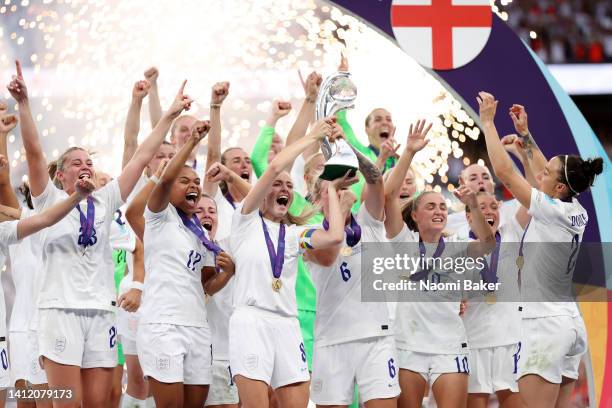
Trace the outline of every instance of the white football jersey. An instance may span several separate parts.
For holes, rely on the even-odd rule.
[[[218,224],[216,235],[217,241],[221,241],[230,236],[232,225],[232,218],[234,214],[235,210],[231,203],[225,198],[219,187],[216,194],[214,198],[217,206]],[[236,206],[240,205],[240,202],[233,202]]]
[[[392,333],[387,306],[386,302],[365,302],[361,300],[362,273],[372,273],[372,270],[362,270],[362,258],[365,254],[366,248],[373,254],[381,250],[375,245],[385,240],[384,222],[374,219],[367,210],[363,204],[354,218],[361,227],[361,241],[353,247],[350,255],[339,254],[332,266],[326,267],[313,262],[305,262],[311,274],[317,290],[317,302],[315,326],[315,344],[321,346],[325,346],[348,342],[360,339],[391,335]],[[371,243],[367,246],[362,246],[365,242]],[[323,228],[320,224],[315,228]]]
[[[220,291],[209,297],[206,305],[210,327],[212,332],[213,358],[216,361],[229,361],[229,320],[233,311],[232,302],[233,289],[235,279],[233,276],[224,287]],[[229,236],[227,238],[219,242],[219,246],[230,256],[229,248]]]
[[[465,241],[469,240],[469,234],[470,228],[467,220],[465,211],[460,211],[448,215],[447,220],[447,224],[445,230],[450,235],[455,235],[458,240]],[[500,221],[499,225],[500,227],[514,219],[517,211],[520,207],[519,202],[515,199],[501,202],[501,206],[499,207]]]
[[[495,347],[513,344],[520,342],[521,314],[520,293],[518,283],[518,268],[515,263],[518,255],[518,244],[522,234],[522,230],[515,218],[500,226],[498,230],[501,236],[501,242],[498,260],[497,274],[499,286],[499,290],[495,292],[495,303],[487,303],[485,294],[469,300],[463,318],[466,329],[469,346],[473,349],[478,348]],[[479,270],[474,272],[473,280],[477,281],[481,279]],[[491,256],[487,256],[487,262],[490,266]]]
[[[163,210],[155,214],[146,207],[145,214],[145,233],[144,238],[146,275],[140,312],[140,323],[165,323],[169,324],[202,327],[208,327],[206,312],[205,297],[201,277],[201,269],[206,266],[214,266],[213,254],[205,248],[199,238],[184,225],[176,209],[171,203]]]
[[[284,261],[281,276],[282,287],[277,292],[272,289],[273,275],[271,263],[265,239],[262,223],[258,208],[245,215],[241,214],[242,204],[237,207],[233,217],[230,239],[230,250],[233,255],[236,266],[233,300],[233,307],[252,306],[284,316],[297,317],[297,309],[295,288],[298,256],[300,255],[300,234],[305,227],[286,226]],[[264,219],[275,250],[277,252],[280,224]]]
[[[573,281],[572,283],[573,272],[584,230],[588,221],[588,213],[574,197],[571,202],[566,202],[552,198],[532,187],[529,213],[532,217],[525,234],[523,250],[524,258],[524,267],[521,273],[521,289],[525,299],[529,301],[525,305],[523,317],[528,318],[565,315],[574,317],[580,315],[572,293]]]
[[[460,301],[443,301],[438,291],[427,291],[417,290],[420,286],[417,281],[416,289],[412,293],[415,298],[424,298],[428,301],[402,301],[398,302],[394,331],[397,347],[405,350],[435,354],[455,354],[467,352],[468,348],[465,328],[460,314]],[[467,243],[458,243],[454,237],[445,238],[445,243],[453,242],[452,246],[446,245],[444,252],[439,256],[443,258],[467,257]],[[444,283],[454,281],[458,278],[452,270],[440,270],[433,268],[424,281]],[[419,234],[413,234],[405,224],[402,230],[396,237],[388,240],[392,242],[418,242]],[[426,257],[432,257],[438,245],[439,244],[425,244],[426,252]],[[412,256],[416,258],[421,257],[417,250]]]
[[[17,228],[18,220],[1,222],[0,223],[0,272],[5,272],[5,262],[8,256],[8,246],[19,242],[17,238]],[[6,306],[4,296],[4,291],[2,287],[0,287],[0,337],[6,337],[7,333],[6,326]]]
[[[115,212],[123,203],[118,182],[114,180],[92,194],[95,206],[95,219],[94,223],[96,243],[86,248],[78,244],[80,224],[80,213],[75,209],[55,225],[43,230],[39,233],[42,247],[44,269],[41,290],[38,302],[39,308],[56,308],[93,309],[113,311],[115,309],[114,268],[112,253],[109,240],[110,226],[113,221]],[[40,212],[67,198],[66,192],[57,188],[53,183],[48,182],[44,192],[37,197],[33,197],[34,207]],[[87,214],[87,200],[82,200],[79,205],[83,213]]]
[[[42,257],[42,249],[40,245],[39,233],[28,236],[17,243],[9,246],[9,256],[11,260],[11,265],[13,281],[15,286],[15,299],[10,319],[9,328],[10,331],[28,331],[31,321],[37,312],[36,301],[40,287],[40,276],[43,270]],[[21,213],[21,219],[28,218],[37,212],[23,206]]]

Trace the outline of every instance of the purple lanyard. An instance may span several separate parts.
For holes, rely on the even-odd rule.
[[[215,256],[224,251],[219,246],[207,238],[201,225],[196,215],[192,215],[191,219],[181,210],[178,208],[176,208],[177,212],[179,215],[183,223],[191,232],[195,234],[202,243],[204,247],[212,252]]]
[[[419,281],[426,278],[430,270],[429,265],[422,270],[411,275],[410,278],[411,281]],[[441,235],[436,249],[433,255],[433,258],[438,258],[443,252],[445,248],[445,244],[444,240]],[[423,258],[425,257],[426,253],[426,249],[424,244],[421,238],[419,238],[419,250],[421,262],[423,262]]]
[[[95,245],[97,242],[96,231],[94,227],[95,215],[95,205],[92,197],[88,195],[87,200],[87,215],[85,216],[80,207],[80,203],[76,205],[76,209],[79,211],[80,217],[80,227],[79,231],[78,244],[86,248],[86,247]]]
[[[361,228],[351,213],[350,221],[350,225],[347,225],[343,228],[346,234],[346,243],[351,247],[353,247],[359,243],[361,236]],[[329,223],[325,217],[323,221],[323,226],[325,230],[329,230]]]
[[[278,252],[275,251],[274,246],[269,234],[267,226],[261,213],[260,213],[264,234],[274,278],[278,279],[281,275],[284,262],[285,242],[285,225],[281,222],[280,227],[277,248]]]
[[[235,210],[236,208],[236,206],[233,198],[229,191],[229,189],[225,194],[224,196],[226,199]]]
[[[497,283],[498,281],[497,271],[499,258],[500,247],[501,239],[501,235],[496,230],[495,236],[496,246],[490,258],[491,262],[490,267],[485,259],[485,265],[481,272],[481,277],[485,283]],[[477,239],[476,235],[470,230],[469,237],[473,239]]]

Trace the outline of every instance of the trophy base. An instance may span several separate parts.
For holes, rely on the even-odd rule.
[[[343,177],[346,173],[350,171],[350,177],[354,176],[357,172],[357,168],[351,166],[339,164],[326,164],[323,172],[319,177],[324,180],[331,181]]]

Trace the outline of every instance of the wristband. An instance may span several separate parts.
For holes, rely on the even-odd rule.
[[[210,106],[211,109],[220,109],[221,105],[221,103],[211,103]]]
[[[132,289],[136,289],[141,291],[142,293],[144,285],[143,282],[136,281],[132,281],[131,283],[130,281],[129,288]]]
[[[160,182],[159,178],[155,175],[154,175],[150,177],[149,180],[150,181],[157,185],[157,184],[161,183]]]
[[[309,97],[305,97],[307,98],[305,99],[307,103],[314,103],[316,99],[316,98]]]

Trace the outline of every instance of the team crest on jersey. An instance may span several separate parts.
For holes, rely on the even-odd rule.
[[[169,357],[162,357],[164,358],[159,357],[156,359],[156,363],[157,369],[161,370],[165,370],[169,369],[170,365],[170,361]]]
[[[66,337],[64,336],[58,336],[60,337],[56,337],[55,342],[55,348],[54,348],[56,353],[61,353],[65,350],[66,344]]]

